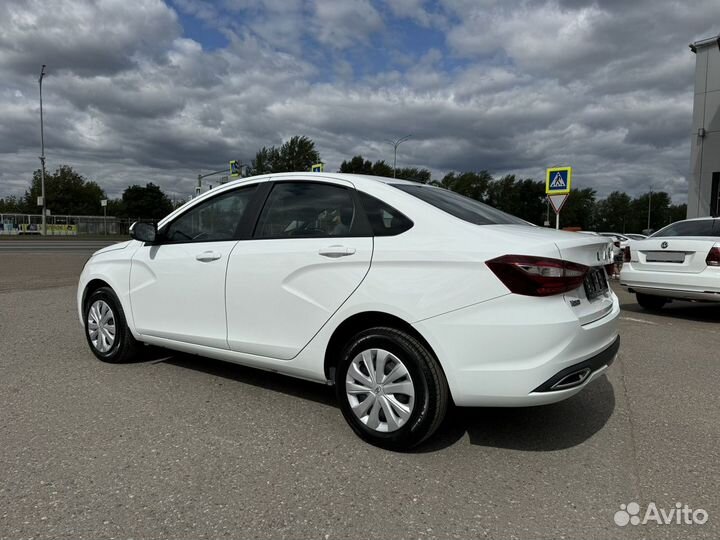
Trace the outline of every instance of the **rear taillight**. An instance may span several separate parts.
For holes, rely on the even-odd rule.
[[[623,250],[623,261],[626,262],[631,262],[631,251],[629,246],[625,246]]]
[[[548,296],[565,293],[576,289],[581,286],[590,267],[557,259],[530,256],[506,255],[485,262],[486,264],[511,292],[518,294],[530,296]]]
[[[709,252],[706,258],[706,264],[709,266],[716,266],[714,267],[720,266],[720,247],[713,247]]]

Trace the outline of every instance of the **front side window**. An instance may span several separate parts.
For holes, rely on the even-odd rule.
[[[446,189],[418,184],[390,184],[394,187],[414,196],[462,220],[479,225],[506,224],[517,224],[531,226],[528,222],[473,199],[458,194]]]
[[[337,185],[309,182],[282,182],[274,186],[262,211],[255,233],[255,238],[322,237],[339,237],[351,235],[356,215],[352,194],[349,189]]]
[[[703,220],[681,221],[665,227],[651,236],[653,237],[689,236],[720,236],[720,227],[718,224],[718,220],[707,219]]]
[[[187,211],[169,225],[165,233],[166,242],[171,243],[204,242],[231,240],[236,239],[236,233],[241,220],[256,190],[256,186],[250,186],[234,190],[210,199]]]

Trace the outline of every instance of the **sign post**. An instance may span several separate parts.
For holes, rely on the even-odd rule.
[[[570,194],[572,177],[572,167],[554,167],[546,169],[546,194],[556,214],[556,229],[559,229],[559,215],[562,208]]]
[[[106,235],[108,234],[107,229],[107,206],[108,200],[103,198],[100,202],[103,209],[104,218],[103,223],[104,221],[104,234]]]

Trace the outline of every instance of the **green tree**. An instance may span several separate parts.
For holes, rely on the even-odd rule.
[[[650,229],[657,230],[663,227],[672,221],[673,216],[670,209],[671,203],[670,196],[665,192],[648,192],[633,199],[631,205],[632,223],[632,227],[628,228],[628,232],[640,232],[648,228],[648,213],[650,210]]]
[[[395,177],[401,179],[409,180],[427,184],[431,182],[431,173],[428,169],[411,167],[406,167],[396,169]]]
[[[9,196],[4,198],[0,198],[0,213],[23,213],[23,201],[19,198],[15,196]]]
[[[376,176],[391,178],[393,177],[393,171],[392,167],[383,160],[378,160],[373,164],[372,169],[372,174]]]
[[[270,147],[264,147],[256,153],[255,158],[251,161],[250,170],[251,175],[284,172],[292,172],[309,171],[312,165],[320,161],[320,156],[312,140],[304,136],[295,136],[285,142],[278,148],[274,146]]]
[[[674,222],[686,219],[687,215],[687,204],[683,203],[678,205],[671,205],[669,209],[670,222]]]
[[[569,196],[563,207],[560,215],[561,227],[579,227],[584,230],[594,230],[594,213],[596,202],[596,191],[591,188],[585,188],[572,191]]]
[[[341,165],[339,171],[341,173],[373,175],[373,163],[369,160],[365,160],[360,154],[348,160],[344,160]]]
[[[379,160],[373,163],[369,160],[364,159],[360,154],[342,162],[339,172],[343,173],[371,175],[392,178],[393,176],[393,168],[383,160]],[[419,176],[426,179],[429,178],[429,171],[424,169],[420,170],[416,169],[398,169],[398,174],[404,171],[405,177],[397,175],[398,178],[409,178],[414,175],[415,177]]]
[[[159,220],[171,212],[173,208],[172,203],[168,196],[156,185],[150,182],[145,186],[137,185],[133,185],[126,188],[119,203],[114,202],[110,207],[116,216],[122,217]]]
[[[542,224],[545,218],[546,211],[544,191],[544,184],[539,181],[535,181],[531,179],[517,180],[515,175],[507,175],[489,182],[485,202],[494,207],[536,224]]]
[[[594,224],[598,231],[617,232],[621,233],[628,232],[635,232],[628,228],[633,226],[632,219],[631,197],[624,192],[614,191],[608,195],[605,199],[597,202],[595,209],[595,215]]]
[[[55,172],[50,174],[46,172],[45,177],[45,186],[46,206],[54,215],[101,215],[102,211],[100,201],[105,198],[105,193],[96,182],[90,181],[75,171],[69,165],[61,165]],[[40,169],[34,171],[30,189],[26,191],[23,200],[23,210],[28,213],[38,213],[37,199],[41,193],[41,182]]]
[[[479,201],[486,201],[488,186],[494,180],[487,170],[477,172],[472,171],[460,173],[451,172],[445,175],[439,185],[463,195]]]

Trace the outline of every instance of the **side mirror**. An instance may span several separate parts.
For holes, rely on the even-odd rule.
[[[153,224],[134,222],[130,228],[130,235],[133,239],[148,243],[155,243],[157,236],[157,227]]]

